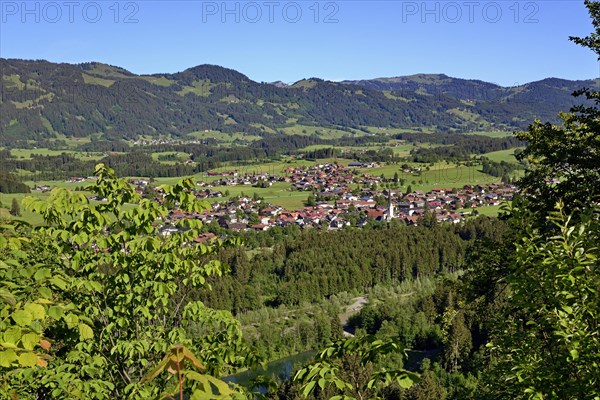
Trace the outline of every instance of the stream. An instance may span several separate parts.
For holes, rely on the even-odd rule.
[[[259,375],[274,376],[282,380],[290,378],[295,365],[302,365],[312,360],[317,351],[312,350],[298,353],[267,363],[266,370],[261,369],[244,371],[228,376],[224,380],[236,383],[246,387],[251,381]],[[368,302],[365,296],[360,296],[353,299],[353,303],[345,308],[338,316],[341,324],[343,328],[345,337],[354,337],[353,333],[348,331],[347,322],[350,317],[358,313]]]

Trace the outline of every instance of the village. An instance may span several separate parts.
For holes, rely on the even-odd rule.
[[[282,174],[257,172],[243,173],[238,170],[208,171],[204,174],[207,181],[201,180],[196,183],[195,196],[199,199],[212,201],[211,208],[201,213],[187,214],[178,210],[172,210],[161,231],[166,235],[177,231],[176,221],[187,218],[199,219],[206,224],[217,223],[223,228],[235,231],[264,231],[276,226],[283,227],[294,224],[304,228],[316,227],[331,230],[347,227],[362,227],[372,221],[399,221],[412,225],[419,225],[427,215],[437,222],[458,223],[473,215],[478,215],[478,208],[498,205],[511,200],[518,189],[514,184],[494,184],[467,185],[457,188],[442,188],[434,187],[429,191],[411,191],[403,193],[400,189],[402,179],[371,175],[360,171],[359,167],[366,168],[374,166],[360,163],[351,163],[346,166],[334,162],[318,164],[310,167],[287,167]],[[304,207],[297,209],[287,209],[267,202],[257,194],[230,197],[226,187],[242,186],[250,188],[267,188],[278,182],[289,183],[289,190],[307,192],[307,198]],[[141,195],[160,201],[160,190],[150,178],[132,178],[128,180]],[[71,177],[68,181],[82,183],[96,178]],[[403,172],[407,174],[419,174],[419,168],[404,167]],[[52,188],[45,185],[37,185],[34,190],[46,192]]]
[[[497,205],[510,200],[518,189],[512,184],[467,185],[460,188],[433,188],[429,192],[415,191],[403,194],[398,188],[397,179],[388,179],[360,172],[355,168],[334,163],[324,163],[309,167],[291,167],[286,169],[284,175],[262,173],[242,174],[237,171],[208,171],[205,176],[216,178],[210,182],[198,181],[195,197],[213,201],[211,209],[198,214],[189,214],[173,209],[163,228],[163,233],[168,234],[177,231],[177,221],[186,218],[196,218],[207,224],[216,222],[223,228],[239,231],[264,231],[276,226],[283,227],[294,224],[304,228],[318,227],[323,229],[334,230],[352,226],[361,227],[372,221],[389,221],[396,220],[417,226],[427,215],[438,222],[458,223],[473,215],[478,215],[478,208]],[[290,186],[289,191],[307,191],[307,200],[303,208],[291,210],[269,203],[256,194],[228,198],[225,188],[229,186],[245,185],[251,187],[268,187],[276,182],[287,182]],[[139,193],[147,195],[152,187],[150,179],[132,179],[131,182]]]

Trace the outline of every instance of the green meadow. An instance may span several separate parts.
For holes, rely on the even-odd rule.
[[[347,136],[363,136],[366,134],[364,132],[354,129],[350,132],[343,130],[311,126],[299,125],[295,125],[281,129],[287,134],[292,135],[317,135],[323,139],[336,139]]]
[[[170,165],[174,165],[178,163],[183,162],[190,159],[189,155],[184,152],[168,151],[166,152],[154,152],[150,155],[155,161],[159,161],[164,164]],[[171,156],[175,159],[163,160],[158,159],[162,156]]]
[[[477,209],[478,215],[493,217],[497,217],[499,213],[501,210],[502,205],[498,205],[496,206],[491,206],[479,207],[475,209],[460,209],[456,211],[459,212],[465,212],[463,213],[468,214],[470,213],[472,217],[473,217],[477,216],[472,212]]]
[[[263,188],[252,187],[251,185],[221,186],[214,187],[212,190],[218,190],[224,193],[227,191],[230,192],[228,198],[244,195],[251,196],[255,193],[264,198],[266,202],[274,204],[292,210],[304,207],[304,201],[308,199],[309,192],[291,190],[291,184],[284,182],[276,182],[271,187]]]
[[[500,131],[476,131],[472,132],[464,133],[467,135],[477,135],[491,137],[503,137],[512,136],[514,132]]]
[[[42,199],[49,199],[50,193],[48,192],[44,193],[37,191],[33,191],[30,193],[22,193],[10,194],[0,193],[0,203],[2,204],[0,207],[0,218],[9,218],[24,221],[35,226],[42,225],[44,222],[42,216],[39,214],[28,211],[22,203],[23,199],[29,196]],[[9,210],[11,206],[13,197],[19,202],[20,206],[21,215],[17,217],[14,217],[9,214]],[[53,187],[61,187],[60,182],[54,182]],[[124,209],[128,209],[134,206],[125,204]],[[94,204],[99,203],[96,201],[90,201]],[[68,189],[73,190],[73,187],[68,187]],[[79,192],[81,193],[90,194],[87,192]],[[61,182],[67,185],[67,182]]]
[[[102,154],[98,153],[92,153],[80,152],[72,150],[52,150],[44,148],[38,149],[11,149],[11,155],[18,159],[31,159],[33,154],[45,156],[56,156],[60,155],[64,153],[68,154],[73,155],[77,158],[85,160],[98,160],[102,158]]]
[[[442,162],[429,166],[429,170],[422,164],[412,164],[413,166],[422,168],[421,173],[407,173],[402,171],[399,164],[393,165],[387,165],[375,168],[363,168],[359,171],[376,176],[383,174],[385,178],[392,178],[397,172],[399,179],[405,179],[405,185],[410,185],[413,190],[426,191],[430,190],[434,187],[453,188],[462,187],[469,184],[487,184],[500,182],[500,178],[488,175],[481,172],[481,166],[468,166],[452,164]]]
[[[370,126],[366,126],[362,128],[364,128],[371,133],[377,134],[381,134],[394,135],[404,133],[422,133],[426,134],[435,132],[435,128],[429,127],[416,128],[416,127],[412,129],[408,128],[386,128]]]
[[[189,133],[187,136],[197,139],[215,139],[218,143],[230,145],[235,141],[251,142],[256,141],[262,138],[259,136],[242,133],[238,133],[228,134],[217,131],[206,130],[208,131],[197,131]]]
[[[497,151],[483,154],[486,157],[493,161],[497,162],[504,161],[512,163],[518,163],[515,157],[515,150],[519,149],[520,150],[524,149],[524,147],[518,147],[520,148],[515,148],[504,150]]]
[[[224,201],[230,198],[245,195],[251,197],[255,193],[270,203],[280,206],[284,208],[294,210],[302,207],[310,192],[304,192],[291,190],[291,184],[286,182],[276,182],[270,187],[264,188],[254,187],[251,185],[240,185],[214,186],[210,188],[213,191],[219,191],[227,195],[221,198],[215,198],[210,200],[219,201]],[[173,185],[183,178],[177,177],[175,178],[156,178],[154,184],[159,185],[166,184]],[[210,182],[223,177],[208,177],[201,174],[192,176],[195,181]]]
[[[32,225],[41,225],[43,222],[43,218],[38,214],[27,211],[22,203],[23,198],[30,196],[46,199],[49,197],[49,193],[43,193],[35,191],[27,194],[22,193],[8,194],[0,193],[0,202],[2,203],[2,207],[0,207],[0,216],[24,221]],[[13,217],[8,212],[11,206],[13,197],[19,202],[20,206],[21,216],[17,217]]]

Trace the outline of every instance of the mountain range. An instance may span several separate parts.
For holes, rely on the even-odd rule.
[[[41,60],[0,59],[0,146],[25,140],[43,140],[58,137],[102,137],[109,140],[164,136],[183,137],[192,132],[211,130],[226,134],[239,133],[264,137],[282,132],[284,128],[296,125],[336,128],[350,132],[371,127],[415,129],[425,127],[447,132],[461,132],[477,130],[512,130],[525,128],[534,118],[554,122],[559,111],[568,111],[570,107],[583,101],[572,97],[573,91],[598,84],[594,80],[578,81],[550,78],[513,87],[504,87],[483,81],[453,78],[442,74],[421,74],[401,77],[339,82],[326,81],[316,78],[305,79],[292,84],[255,82],[237,71],[213,65],[201,65],[173,74],[136,75],[122,68],[95,62],[79,64],[53,63]]]

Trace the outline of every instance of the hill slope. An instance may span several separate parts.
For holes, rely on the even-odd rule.
[[[559,111],[568,109],[574,102],[569,93],[582,86],[591,86],[592,81],[573,82],[556,79],[548,79],[515,88],[503,88],[489,83],[451,78],[444,75],[428,75],[337,83],[314,78],[300,81],[290,86],[255,82],[237,71],[213,65],[200,65],[175,74],[137,75],[121,68],[100,63],[66,64],[0,58],[1,91],[0,102],[0,145],[13,144],[21,140],[42,140],[60,135],[79,137],[95,135],[110,139],[134,138],[140,136],[183,136],[194,131],[213,130],[228,133],[238,132],[263,136],[295,124],[348,129],[369,126],[408,128],[431,126],[442,130],[507,129],[522,128],[536,116],[548,121]]]

